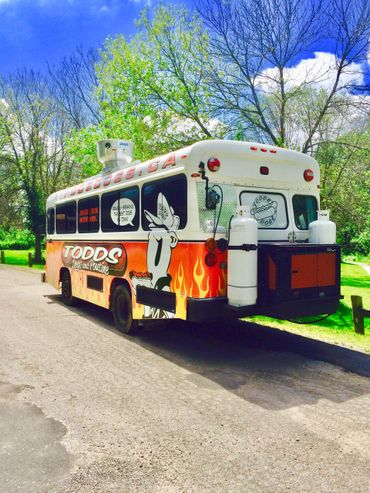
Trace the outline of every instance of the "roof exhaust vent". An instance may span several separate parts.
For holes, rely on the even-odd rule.
[[[117,169],[126,167],[133,164],[133,143],[129,141],[124,141],[120,139],[105,139],[97,142],[97,146],[98,160],[102,163],[104,167],[102,171],[102,174],[110,173]]]

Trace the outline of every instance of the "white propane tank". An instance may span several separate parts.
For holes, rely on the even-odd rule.
[[[234,306],[238,306],[255,305],[257,300],[257,254],[258,230],[258,223],[250,214],[250,206],[241,206],[237,208],[236,213],[231,221],[228,254],[228,283],[227,287],[228,303]]]
[[[329,210],[319,210],[317,220],[310,223],[309,226],[309,243],[322,244],[336,244],[336,227],[335,223],[329,220]]]

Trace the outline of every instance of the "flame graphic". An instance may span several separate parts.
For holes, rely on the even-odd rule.
[[[222,271],[220,274],[221,274],[218,278],[218,295],[221,296],[225,296],[226,292],[226,276],[225,272]]]
[[[185,280],[184,270],[182,262],[180,262],[179,266],[174,283],[174,290],[176,294],[176,317],[181,318],[185,318],[186,314],[186,304],[187,292]]]
[[[199,297],[202,298],[206,297],[209,291],[209,287],[210,281],[209,276],[207,276],[206,287],[206,288],[203,287],[203,283],[206,276],[205,275],[205,270],[203,266],[201,261],[197,258],[196,263],[194,267],[193,272],[194,279],[198,287],[199,291]],[[200,267],[200,272],[198,275],[198,267]]]

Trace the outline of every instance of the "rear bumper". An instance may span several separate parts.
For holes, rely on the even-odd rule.
[[[310,299],[281,302],[277,305],[273,306],[265,306],[257,305],[236,307],[229,305],[226,297],[208,298],[201,299],[197,298],[187,298],[187,320],[197,322],[213,321],[218,319],[229,318],[240,318],[248,316],[259,315],[269,316],[280,319],[285,319],[314,316],[335,313],[339,306],[339,302],[342,296],[336,296],[334,297],[328,297],[324,299]]]

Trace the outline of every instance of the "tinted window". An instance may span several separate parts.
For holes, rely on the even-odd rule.
[[[49,208],[47,212],[47,233],[50,234],[54,234],[55,227],[54,223],[55,221],[55,212],[53,208]]]
[[[62,204],[56,207],[56,229],[58,234],[67,233],[76,233],[76,203],[74,200],[73,202],[69,202],[65,204]]]
[[[295,195],[293,198],[293,207],[295,223],[298,229],[303,230],[307,230],[309,223],[317,219],[317,215],[318,205],[316,198],[313,196]]]
[[[99,232],[99,196],[83,199],[78,202],[78,231],[82,233],[95,232]]]
[[[103,232],[126,231],[134,231],[138,229],[139,225],[139,191],[138,187],[130,187],[132,188],[123,189],[103,194],[101,202],[101,228]]]
[[[288,220],[286,202],[285,198],[282,194],[265,192],[243,191],[240,195],[240,201],[241,205],[248,205],[251,209],[251,215],[258,223],[259,229],[286,229],[288,225]]]
[[[144,230],[164,228],[168,230],[173,230],[182,229],[186,226],[187,220],[187,184],[185,175],[177,175],[148,183],[143,186],[142,191],[142,226]]]

